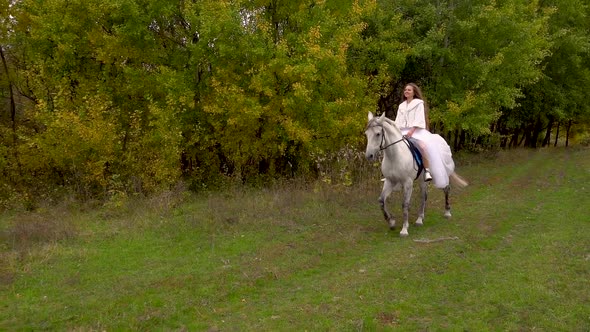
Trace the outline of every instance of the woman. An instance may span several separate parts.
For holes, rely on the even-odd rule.
[[[415,83],[410,83],[405,86],[403,93],[403,102],[399,105],[396,117],[395,122],[405,136],[414,138],[418,140],[420,149],[422,153],[425,170],[425,181],[429,181],[434,180],[435,187],[444,188],[449,184],[449,176],[454,170],[454,165],[449,147],[445,140],[439,135],[428,132],[428,118],[421,90]]]

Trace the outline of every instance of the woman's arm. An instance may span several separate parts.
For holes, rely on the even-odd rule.
[[[411,127],[424,128],[425,130],[426,126],[425,113],[424,104],[422,101],[416,108],[413,113],[414,113],[413,120],[411,124],[409,124]]]
[[[425,104],[421,103],[415,107],[417,108],[415,109],[411,112],[413,116],[411,122],[411,123],[407,124],[412,128],[408,131],[407,136],[411,138],[416,129],[421,128],[426,128],[425,114],[424,105]]]

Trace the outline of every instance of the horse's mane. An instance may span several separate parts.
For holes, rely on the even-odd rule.
[[[365,130],[372,126],[376,121],[378,126],[379,125],[383,126],[383,124],[387,124],[391,126],[395,132],[396,132],[400,135],[402,135],[401,131],[395,122],[396,121],[389,119],[391,118],[386,117],[385,113],[384,113],[380,116],[371,118],[368,122],[365,128]]]
[[[374,117],[370,120],[368,122],[365,129],[367,129],[373,125],[373,123],[378,122],[382,122],[377,124],[379,125],[383,125],[384,123],[390,125],[393,129],[395,131],[401,135],[401,131],[395,122],[396,121],[389,119],[391,118],[386,117],[385,113],[382,114],[382,115],[378,117]]]
[[[401,136],[401,131],[397,125],[394,120],[392,120],[384,115],[381,116],[381,117],[384,122],[392,126],[396,132],[397,131]]]
[[[391,125],[395,125],[395,124],[394,120],[392,120],[384,115],[381,116],[384,121]]]

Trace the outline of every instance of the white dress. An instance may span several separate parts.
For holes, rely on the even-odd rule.
[[[414,132],[412,137],[423,142],[426,146],[426,151],[424,151],[429,162],[429,169],[433,179],[434,186],[442,189],[449,185],[449,177],[454,171],[455,167],[450,147],[444,139],[439,134],[433,134],[426,129],[424,102],[419,99],[413,99],[409,104],[405,101],[399,105],[395,122],[405,136],[412,127],[418,127]]]

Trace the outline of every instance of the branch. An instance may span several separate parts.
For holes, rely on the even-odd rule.
[[[455,236],[456,237],[443,237],[435,239],[415,239],[414,242],[421,243],[431,243],[444,241],[449,240],[459,240],[459,238]]]

